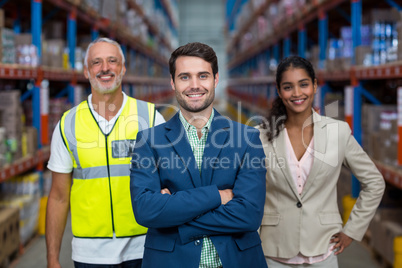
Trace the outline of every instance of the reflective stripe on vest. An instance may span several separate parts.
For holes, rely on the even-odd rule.
[[[77,167],[81,167],[80,166],[79,160],[76,148],[75,125],[76,121],[75,123],[76,118],[75,115],[77,111],[78,106],[74,106],[76,107],[73,107],[65,118],[65,124],[64,122],[65,128],[65,134],[68,145],[68,147],[72,153],[77,163]]]
[[[73,178],[76,179],[95,179],[105,177],[108,173],[108,167],[106,166],[100,166],[98,167],[93,167],[82,169],[78,169],[78,168],[73,170]],[[123,164],[121,165],[116,165],[110,166],[110,176],[113,177],[130,176],[130,164]]]
[[[77,237],[113,237],[113,232],[119,237],[129,237],[146,233],[146,228],[137,224],[135,220],[132,208],[130,190],[130,166],[131,156],[120,153],[122,145],[124,152],[132,152],[132,146],[138,131],[154,125],[155,108],[154,104],[141,101],[128,97],[120,115],[109,134],[105,135],[99,128],[86,101],[73,108],[64,114],[61,120],[60,125],[63,139],[72,157],[73,163],[73,182],[70,196],[71,214],[73,235]],[[117,143],[118,147],[112,144]]]

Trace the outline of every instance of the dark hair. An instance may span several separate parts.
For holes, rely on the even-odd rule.
[[[263,128],[267,130],[267,134],[268,140],[272,142],[274,138],[278,136],[280,132],[283,128],[283,124],[284,124],[287,118],[287,113],[286,108],[281,98],[277,97],[273,102],[272,107],[266,120],[263,124]],[[307,60],[301,57],[297,56],[289,56],[281,61],[277,67],[276,74],[276,85],[279,92],[280,88],[280,84],[282,80],[283,73],[291,68],[302,69],[306,71],[308,75],[311,79],[313,83],[316,79],[315,72],[313,67],[311,63]]]
[[[209,46],[205,44],[197,42],[192,42],[194,43],[189,43],[178,48],[174,52],[173,51],[169,60],[169,69],[171,76],[174,82],[174,79],[176,68],[175,64],[178,57],[183,56],[192,56],[201,58],[206,61],[210,63],[212,68],[214,79],[217,72],[218,74],[218,62],[216,54],[214,50]]]

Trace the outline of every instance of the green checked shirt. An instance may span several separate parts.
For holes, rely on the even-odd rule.
[[[208,121],[201,131],[202,136],[199,140],[196,128],[192,125],[186,121],[181,112],[180,113],[180,119],[186,132],[189,141],[198,167],[201,173],[201,168],[203,155],[206,142],[207,141],[208,131],[210,128],[212,120],[214,116],[214,110],[212,110],[212,113]],[[222,264],[218,254],[210,238],[204,236],[200,262],[199,268],[217,268],[222,267]]]

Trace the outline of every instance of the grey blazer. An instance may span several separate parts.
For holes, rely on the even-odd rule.
[[[266,190],[267,192],[260,235],[265,256],[288,258],[296,256],[299,252],[306,256],[314,256],[327,253],[331,236],[341,231],[355,240],[361,240],[381,200],[385,187],[384,179],[374,164],[352,135],[347,123],[319,115],[313,111],[314,133],[314,158],[312,167],[301,195],[299,195],[287,164],[285,135],[283,130],[272,143],[267,141],[266,130],[260,128],[260,136],[267,159]],[[348,167],[361,183],[361,191],[346,225],[342,227],[342,220],[338,208],[336,186],[342,165]]]

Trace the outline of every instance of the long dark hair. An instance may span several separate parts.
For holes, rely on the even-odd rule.
[[[268,138],[268,141],[272,142],[274,138],[276,138],[283,129],[283,126],[287,118],[287,113],[286,108],[281,98],[277,97],[273,102],[272,107],[266,119],[262,124],[263,128],[267,130],[266,134]],[[289,69],[292,68],[302,69],[306,71],[308,75],[311,79],[313,83],[316,79],[315,73],[312,64],[307,60],[301,57],[297,56],[289,56],[281,61],[277,67],[276,76],[276,85],[279,92],[280,90],[280,84],[282,80],[283,73]]]

